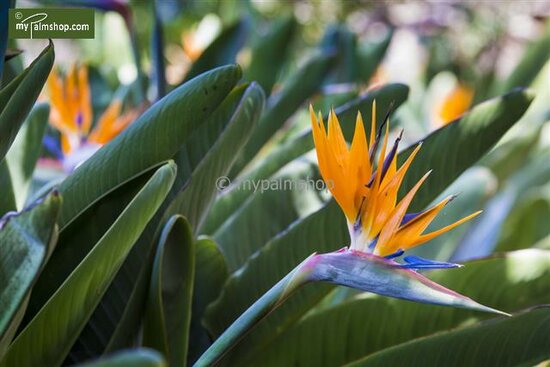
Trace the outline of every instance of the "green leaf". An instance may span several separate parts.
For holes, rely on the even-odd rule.
[[[192,317],[191,320],[189,344],[189,354],[188,358],[189,364],[193,364],[209,346],[211,343],[211,339],[207,331],[202,325],[202,319],[207,305],[217,298],[229,274],[224,259],[215,242],[205,237],[198,240],[195,245],[195,259],[196,267],[193,291]]]
[[[313,139],[310,128],[298,137],[287,141],[276,147],[260,161],[234,182],[234,187],[239,187],[241,181],[256,182],[270,177],[283,166],[314,148]],[[401,84],[390,84],[369,92],[355,100],[348,103],[336,109],[346,137],[351,138],[357,111],[361,111],[363,116],[370,116],[373,100],[377,101],[378,108],[384,108],[389,105],[391,101],[395,101],[396,109],[407,99],[408,87]],[[249,197],[249,193],[245,190],[233,190],[229,188],[214,204],[202,229],[204,233],[213,234]],[[383,114],[379,114],[377,122],[382,123]],[[370,129],[370,124],[366,124],[365,129]]]
[[[239,126],[254,123],[250,120],[240,121],[256,107],[258,87],[243,85],[234,89],[205,121],[189,135],[174,158],[179,166],[176,181],[167,199],[155,217],[150,223],[131,252],[88,324],[81,334],[71,354],[71,361],[77,361],[99,354],[127,347],[140,324],[145,303],[147,285],[154,255],[154,250],[162,225],[169,215],[181,213],[200,219],[209,204],[209,197],[217,191],[214,182],[209,183],[203,180],[215,178],[217,173],[227,169],[225,165],[230,164],[235,146],[230,144]],[[184,212],[173,202],[181,202],[180,198],[194,186],[201,197],[192,199],[194,212]],[[217,150],[218,154],[212,154],[212,146]],[[235,140],[242,139],[242,132],[238,131],[240,135]],[[243,100],[245,93],[247,97]]]
[[[290,76],[280,92],[271,96],[268,102],[268,108],[263,115],[256,129],[254,130],[250,139],[243,149],[229,177],[235,177],[244,167],[247,163],[251,161],[262,147],[283,125],[289,117],[293,115],[298,108],[313,94],[319,89],[330,66],[333,59],[333,55],[323,55],[314,57],[299,70],[296,75]]]
[[[245,43],[249,29],[249,25],[247,19],[242,19],[223,30],[219,36],[207,47],[193,64],[186,76],[184,83],[200,74],[217,67],[235,62],[236,56]]]
[[[0,186],[2,189],[2,193],[0,196],[0,215],[12,211],[16,210],[17,205],[16,205],[11,176],[8,166],[5,160],[0,160]]]
[[[400,190],[401,195],[408,192],[428,170],[433,169],[431,176],[422,186],[416,195],[410,207],[410,211],[420,211],[428,204],[463,172],[477,161],[492,148],[513,124],[519,120],[529,106],[533,98],[531,94],[522,90],[518,90],[480,104],[463,117],[435,131],[422,140],[423,145],[410,167]],[[416,144],[414,144],[398,155],[400,164],[409,156]]]
[[[295,223],[282,233],[269,241],[235,273],[228,279],[219,297],[209,306],[205,315],[204,323],[212,335],[218,336],[259,298],[307,257],[315,252],[328,252],[333,251],[349,243],[349,236],[343,215],[336,202],[332,201],[322,209]],[[276,310],[255,327],[253,331],[243,339],[236,349],[234,353],[245,353],[250,348],[261,348],[267,345],[271,339],[306,313],[333,288],[329,284],[301,289]]]
[[[48,104],[36,104],[29,115],[16,137],[6,157],[15,191],[15,195],[18,208],[23,208],[31,182],[32,176],[42,148],[42,141],[47,127],[50,109]]]
[[[176,166],[172,163],[167,163],[159,168],[142,189],[130,203],[116,221],[40,311],[15,339],[0,366],[31,366],[40,365],[57,366],[61,364],[93,311],[135,242],[166,196],[174,181]]]
[[[57,240],[57,232],[56,223],[61,203],[61,199],[57,193],[53,193],[33,207],[24,210],[20,213],[11,215],[0,219],[0,276],[0,325],[0,360],[10,343],[23,316],[31,289],[40,271],[43,267]]]
[[[52,67],[54,60],[54,48],[51,42],[25,71],[19,75],[0,91],[0,160],[2,160],[8,151],[25,119],[30,111],[39,95]]]
[[[127,350],[103,357],[98,360],[77,365],[80,367],[126,367],[130,366],[135,367],[166,367],[167,365],[161,354],[153,350],[142,348]]]
[[[316,189],[316,184],[322,182],[315,163],[305,160],[294,161],[282,168],[278,173],[268,179],[252,182],[248,181],[237,183],[241,186],[234,190],[246,192],[249,197],[212,235],[223,254],[230,272],[238,270],[255,253],[272,238],[284,230],[295,221],[319,209],[323,204]]]
[[[333,67],[325,81],[336,84],[343,83],[356,83],[359,81],[360,69],[360,60],[358,57],[357,37],[355,33],[350,30],[345,25],[339,24],[334,26],[329,27],[325,34],[321,43],[324,52],[329,53],[335,53],[336,56]]]
[[[227,123],[225,128],[204,158],[193,171],[190,184],[181,194],[174,198],[167,210],[165,215],[178,213],[186,216],[194,230],[199,229],[208,209],[215,198],[218,190],[216,186],[219,178],[226,175],[233,164],[240,148],[248,141],[249,137],[261,114],[264,103],[264,93],[256,83],[252,83],[246,89],[236,108],[232,110],[221,110],[221,115]],[[234,111],[232,115],[226,116],[225,113]]]
[[[232,363],[239,365],[254,365],[261,362],[261,366],[300,365],[309,365],[330,366],[341,365],[392,346],[445,330],[473,324],[478,321],[486,319],[492,315],[483,313],[422,304],[366,294],[360,294],[355,298],[338,305],[310,314],[291,327],[279,334],[276,340],[262,349],[249,351],[249,358],[233,359]],[[463,268],[432,271],[429,276],[434,281],[458,292],[464,293],[480,302],[502,309],[511,311],[549,302],[550,285],[546,280],[550,275],[550,251],[536,250],[525,250],[466,263]],[[317,347],[324,344],[324,348]]]
[[[132,200],[152,176],[155,170],[151,171],[131,181],[102,198],[75,221],[66,229],[61,232],[54,251],[40,275],[30,298],[28,308],[22,326],[28,324],[50,298],[105,234]]]
[[[547,219],[550,218],[550,185],[534,188],[525,193],[524,197],[512,208],[509,215],[504,222],[500,234],[496,249],[497,252],[509,251],[531,247],[535,243],[541,240],[549,234]]]
[[[174,157],[188,136],[203,123],[204,123],[237,82],[242,74],[238,66],[226,66],[205,73],[174,90],[146,111],[122,133],[105,146],[79,167],[60,185],[60,191],[65,199],[62,210],[60,223],[62,230],[102,197],[123,184],[166,161]]]
[[[502,318],[463,329],[450,331],[389,348],[352,364],[352,366],[386,366],[401,365],[442,366],[486,366],[497,365],[502,367],[515,366],[533,366],[550,358],[550,308],[542,308],[519,314],[511,318]]]
[[[251,62],[245,72],[245,78],[250,81],[256,81],[263,89],[267,95],[269,95],[288,56],[290,46],[297,30],[297,24],[294,18],[290,16],[281,19],[275,22],[266,33],[260,36],[257,42],[252,48]]]
[[[166,224],[161,235],[154,262],[149,292],[149,298],[145,315],[143,335],[143,345],[156,349],[164,354],[170,366],[185,366],[187,362],[187,351],[189,331],[191,316],[191,310],[195,265],[195,251],[192,230],[186,219],[181,216],[173,216]]]
[[[496,247],[503,223],[520,194],[528,190],[530,187],[537,186],[547,183],[550,179],[550,167],[547,162],[550,157],[550,150],[536,155],[530,160],[530,163],[517,172],[507,181],[505,186],[487,203],[485,210],[477,221],[475,221],[471,228],[460,242],[451,258],[452,261],[463,261],[490,255]]]

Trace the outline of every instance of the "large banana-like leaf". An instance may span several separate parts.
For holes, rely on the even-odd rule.
[[[261,114],[264,103],[264,93],[256,83],[252,83],[246,89],[233,114],[226,118],[227,125],[218,139],[195,169],[192,175],[190,184],[181,194],[174,198],[166,212],[168,214],[180,213],[186,216],[194,229],[199,230],[208,209],[215,198],[219,188],[216,187],[220,178],[226,176],[229,170],[235,161],[239,148],[246,144]]]
[[[286,17],[275,22],[271,27],[266,34],[260,36],[257,43],[252,48],[251,62],[245,72],[245,78],[250,81],[256,81],[263,89],[267,95],[269,95],[287,58],[289,49],[297,29],[297,23],[293,17]]]
[[[350,365],[356,367],[362,366],[369,367],[379,366],[420,365],[428,367],[434,366],[499,366],[503,367],[522,366],[533,366],[550,359],[550,307],[542,307],[513,316],[512,318],[502,318],[483,323],[472,327],[447,332],[416,340],[387,349],[367,357]]]
[[[452,309],[363,294],[341,304],[313,313],[280,334],[275,341],[266,348],[248,352],[248,359],[245,354],[231,361],[238,365],[260,365],[265,366],[296,365],[307,365],[332,366],[345,364],[361,357],[410,340],[460,326],[469,325],[492,315],[458,309]],[[436,282],[459,292],[468,294],[478,301],[505,310],[518,310],[538,304],[550,302],[550,285],[546,280],[550,275],[550,251],[538,250],[526,250],[466,263],[464,268],[435,271],[428,276]],[[308,344],[301,344],[306,339]],[[322,344],[326,348],[318,348]]]
[[[167,365],[161,354],[153,350],[142,348],[137,349],[127,350],[103,357],[98,360],[77,365],[80,367],[126,367],[130,366],[135,367],[166,367]]]
[[[28,308],[23,321],[23,325],[27,324],[36,314],[86,256],[101,239],[131,201],[143,187],[143,186],[151,177],[153,170],[135,179],[110,193],[90,208],[65,230],[61,232],[54,251],[39,277],[30,298]]]
[[[498,141],[520,118],[528,108],[533,98],[529,92],[517,90],[478,105],[463,117],[435,131],[422,140],[423,145],[410,167],[402,185],[400,192],[405,193],[411,189],[428,170],[432,169],[433,173],[417,193],[410,209],[414,211],[420,211],[428,204],[463,172],[477,161],[495,145]],[[414,149],[414,144],[399,155],[399,162],[402,163]]]
[[[91,356],[127,346],[128,338],[139,325],[146,295],[143,291],[148,281],[150,268],[149,257],[142,254],[151,253],[154,243],[157,239],[157,229],[169,215],[181,213],[189,216],[199,223],[216,192],[215,180],[230,167],[237,148],[233,142],[239,139],[246,139],[246,134],[241,130],[254,124],[254,117],[262,107],[263,98],[258,87],[253,84],[236,88],[206,121],[189,136],[175,157],[179,170],[176,182],[162,208],[149,225],[126,261],[100,305],[96,310],[89,323],[79,338],[71,356],[72,360],[79,361],[84,356]],[[188,190],[194,191],[195,195],[190,202],[183,201]]]
[[[8,151],[25,119],[32,108],[48,76],[53,64],[54,58],[54,51],[53,44],[50,43],[25,71],[18,76],[0,91],[0,160],[2,160]]]
[[[62,183],[61,190],[74,199],[73,205],[66,205],[67,212],[65,228],[61,233],[59,245],[53,255],[50,263],[39,280],[38,292],[33,293],[29,307],[28,321],[42,306],[97,242],[144,183],[151,169],[176,155],[186,141],[207,124],[211,115],[233,87],[240,77],[240,69],[235,66],[226,66],[202,75],[173,91],[147,111],[126,130],[87,161]],[[185,166],[179,168],[177,184],[173,191],[178,192],[188,179],[190,175]],[[196,159],[200,159],[205,153],[205,148],[199,144],[199,148],[194,149]],[[155,233],[160,217],[149,231]],[[153,235],[149,235],[146,246],[150,246]],[[142,260],[143,252],[134,252]],[[135,281],[135,277],[130,277],[130,281]],[[76,242],[80,246],[72,246]]]
[[[170,162],[159,168],[125,209],[112,226],[56,292],[22,331],[11,345],[4,359],[0,362],[0,366],[33,366],[40,365],[57,366],[61,364],[87,321],[131,249],[148,222],[164,200],[174,181],[176,166]]]
[[[300,136],[283,143],[267,155],[240,178],[235,181],[234,187],[238,188],[242,181],[255,182],[269,178],[283,166],[314,148],[313,139],[310,128]],[[371,91],[353,101],[341,106],[336,110],[342,125],[346,137],[351,138],[357,111],[361,111],[364,116],[371,116],[372,101],[376,100],[379,108],[384,108],[394,101],[396,109],[407,99],[408,87],[401,84],[390,84]],[[229,189],[220,196],[213,206],[202,229],[204,233],[213,234],[239,207],[249,198],[249,193],[245,190],[233,190]],[[384,116],[379,114],[378,123],[382,122]]]
[[[188,81],[196,76],[209,70],[227,64],[235,63],[236,56],[239,51],[243,47],[247,37],[249,27],[248,20],[243,18],[225,29],[221,33],[202,53],[196,61],[194,62],[186,76],[184,82]]]
[[[193,289],[193,293],[192,315],[189,342],[189,355],[188,360],[190,364],[195,362],[200,356],[211,344],[211,339],[207,331],[202,325],[202,319],[207,305],[216,299],[220,292],[228,276],[228,271],[224,259],[215,242],[208,238],[204,237],[198,240],[195,245],[195,253],[196,270]]]
[[[174,90],[146,111],[122,133],[102,148],[66,179],[60,187],[60,191],[66,199],[62,209],[60,224],[63,230],[84,211],[105,195],[116,188],[167,160],[171,159],[181,147],[183,143],[194,130],[204,123],[242,76],[239,66],[225,66],[210,71],[197,77]]]
[[[8,164],[15,193],[16,203],[18,208],[22,208],[25,202],[30,185],[33,173],[42,148],[42,140],[47,127],[50,110],[48,104],[37,104],[31,111],[29,115],[16,137],[6,157]]]
[[[254,131],[248,143],[243,149],[229,177],[233,178],[251,161],[266,142],[270,139],[292,114],[301,106],[303,102],[319,89],[326,73],[330,67],[334,55],[328,54],[314,57],[307,63],[294,75],[290,77],[283,87],[281,91],[271,96],[268,102],[268,106],[257,127]]]
[[[23,316],[30,291],[40,271],[43,267],[57,239],[57,233],[56,222],[62,200],[56,192],[46,197],[43,201],[17,214],[10,214],[0,220],[0,279],[0,347],[0,359],[10,343]]]
[[[154,262],[149,292],[149,298],[145,315],[143,335],[143,345],[151,347],[163,353],[171,366],[185,366],[187,362],[187,352],[189,331],[191,316],[191,309],[195,267],[195,249],[191,227],[184,217],[174,216],[167,223],[161,235]]]

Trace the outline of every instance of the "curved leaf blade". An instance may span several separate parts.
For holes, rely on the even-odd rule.
[[[181,214],[186,216],[194,229],[198,231],[204,219],[207,210],[215,198],[218,191],[216,184],[218,179],[226,175],[234,163],[239,150],[248,141],[249,137],[261,114],[264,103],[264,93],[256,83],[252,83],[245,90],[236,108],[230,117],[225,128],[203,159],[197,166],[192,174],[190,183],[182,193],[175,197],[166,212],[165,216],[169,214]]]
[[[176,167],[173,163],[168,163],[159,168],[147,183],[126,208],[109,230],[28,325],[24,328],[11,345],[4,359],[0,362],[0,366],[28,366],[43,365],[56,366],[61,364],[99,301],[143,229],[162,203],[174,181]]]
[[[195,247],[191,227],[185,218],[181,216],[173,216],[166,224],[161,235],[154,262],[150,285],[148,305],[145,315],[143,337],[143,345],[156,349],[164,354],[170,366],[185,366],[187,361],[187,354],[188,340],[191,317],[191,308],[195,268]]]
[[[4,158],[15,138],[20,128],[28,114],[31,110],[49,74],[54,62],[54,48],[51,42],[25,71],[19,75],[0,91],[0,160]]]
[[[155,104],[145,112],[123,132],[75,170],[60,186],[60,191],[66,199],[62,210],[60,222],[62,230],[86,209],[109,192],[135,177],[172,158],[181,147],[188,135],[204,122],[221,102],[241,77],[241,72],[239,66],[225,66],[213,70],[199,76],[176,89]]]
[[[26,120],[19,131],[6,157],[15,191],[16,202],[18,208],[22,208],[25,202],[30,185],[35,166],[41,152],[43,137],[46,131],[50,110],[49,105],[41,103],[34,106]]]
[[[215,300],[221,291],[224,283],[229,275],[225,261],[215,242],[208,238],[204,237],[197,240],[195,247],[195,256],[196,270],[193,289],[194,290],[192,307],[189,346],[189,355],[188,360],[189,364],[194,363],[200,356],[211,344],[211,339],[207,331],[202,325],[202,319],[207,306],[211,302]]]
[[[24,210],[20,213],[0,219],[0,277],[0,329],[0,358],[4,353],[14,335],[24,313],[28,297],[37,277],[47,260],[57,240],[57,232],[56,223],[61,204],[61,199],[57,193],[52,193],[35,206]]]
[[[504,367],[513,366],[532,366],[550,358],[550,340],[547,336],[550,332],[550,308],[544,307],[509,318],[493,320],[472,327],[432,336],[389,348],[350,365],[353,366],[381,366],[409,364],[416,364],[428,367],[433,366],[439,366],[443,363],[447,366],[483,366],[496,365]]]
[[[187,74],[184,81],[185,82],[209,70],[227,64],[235,63],[236,56],[245,43],[249,27],[247,19],[242,19],[223,30],[221,34],[208,46],[193,64]]]
[[[231,163],[236,147],[231,139],[240,140],[247,136],[239,129],[254,123],[249,117],[261,106],[257,103],[259,89],[253,86],[243,85],[234,89],[202,124],[189,135],[174,158],[179,168],[175,183],[163,205],[142,235],[86,327],[81,334],[70,356],[73,361],[130,346],[132,336],[140,325],[145,303],[147,285],[154,255],[154,248],[163,222],[168,219],[170,214],[183,214],[198,222],[209,205],[212,196],[216,191],[214,181]],[[188,197],[186,191],[194,187],[195,193],[201,197],[193,197],[190,203],[185,202],[180,209],[181,197]]]

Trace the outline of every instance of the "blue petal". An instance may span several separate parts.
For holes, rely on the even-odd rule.
[[[46,149],[58,159],[60,160],[63,159],[64,155],[63,154],[58,140],[52,136],[46,135],[43,139],[43,143]]]
[[[408,256],[403,259],[406,264],[402,265],[403,268],[419,270],[426,269],[441,269],[461,267],[461,265],[453,263],[436,261],[422,258],[417,256]]]
[[[397,251],[396,252],[389,255],[385,256],[386,259],[393,259],[401,256],[404,252],[404,250],[401,250],[401,249]]]

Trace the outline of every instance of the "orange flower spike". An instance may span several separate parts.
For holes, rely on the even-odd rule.
[[[401,225],[398,231],[392,239],[386,246],[385,251],[389,253],[395,252],[400,248],[404,250],[409,249],[411,244],[415,241],[430,224],[444,207],[456,196],[453,195],[446,198],[437,204],[423,212],[403,225]]]
[[[119,117],[122,107],[122,103],[118,100],[114,100],[107,108],[100,117],[98,121],[96,126],[91,133],[88,138],[89,141],[100,144],[104,144],[108,142],[112,139],[113,135],[113,128],[116,122]]]
[[[80,101],[76,74],[77,74],[75,65],[72,65],[71,68],[66,77],[65,86],[64,90],[65,102],[68,107],[69,112],[71,117],[71,123],[75,125],[77,130],[80,131],[80,128],[77,122],[77,116],[79,112],[80,108]]]
[[[404,217],[409,206],[420,187],[432,171],[428,171],[415,185],[405,196],[399,203],[392,213],[390,217],[386,222],[380,233],[376,247],[375,253],[382,256],[390,254],[391,250],[388,245],[397,231]]]
[[[349,150],[334,110],[330,110],[327,133],[320,114],[318,119],[310,105],[310,111],[314,140],[321,173],[335,199],[346,215],[350,232],[352,250],[364,252],[373,252],[378,255],[392,257],[399,256],[404,250],[421,244],[449,230],[479,214],[474,213],[450,225],[430,233],[422,234],[452,197],[447,198],[433,207],[419,214],[406,214],[407,210],[417,192],[428,176],[429,172],[397,203],[397,195],[408,169],[419,151],[421,144],[417,146],[401,166],[397,167],[397,151],[401,135],[396,140],[393,146],[386,155],[388,147],[389,122],[386,126],[385,133],[377,161],[377,168],[374,174],[372,164],[382,133],[376,131],[376,105],[374,102],[369,144],[367,144],[363,121],[359,113],[357,117],[354,136]],[[423,263],[417,266],[429,266]],[[439,263],[432,266],[444,266]]]
[[[422,244],[445,233],[477,216],[483,212],[481,210],[473,213],[451,224],[437,230],[424,235],[419,236],[418,238],[410,243],[407,248],[412,248]]]
[[[80,124],[80,130],[83,134],[87,134],[90,129],[92,121],[92,106],[89,83],[88,78],[88,70],[86,66],[80,66],[78,69],[78,87],[79,107],[79,111],[80,115],[77,115],[77,124],[79,118],[81,119]]]
[[[367,188],[363,182],[367,182],[372,174],[372,168],[369,160],[364,158],[368,156],[368,148],[364,126],[362,117],[360,113],[357,113],[355,129],[350,152],[350,171],[352,175],[356,172],[357,181],[355,183],[355,196],[354,201],[355,207],[358,211],[364,196],[368,193]]]
[[[389,168],[386,174],[388,181],[384,186],[379,195],[386,199],[386,208],[393,208],[389,210],[380,210],[376,212],[373,225],[371,229],[371,235],[369,239],[371,240],[379,234],[384,224],[391,214],[391,210],[396,206],[397,200],[397,195],[406,173],[416,155],[420,149],[421,145],[419,143],[407,159],[395,174],[389,177]],[[397,156],[396,153],[394,160],[396,160]]]
[[[47,84],[49,93],[51,108],[51,121],[53,126],[60,131],[68,133],[76,133],[77,129],[76,125],[72,119],[71,112],[65,100],[65,90],[62,79],[57,72],[56,68],[53,68],[49,77],[48,76]]]

